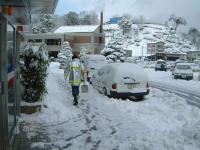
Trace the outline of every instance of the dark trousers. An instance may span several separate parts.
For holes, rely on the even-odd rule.
[[[74,97],[74,103],[77,104],[78,104],[78,98],[77,98],[79,94],[79,86],[73,86],[72,84],[71,88],[72,86],[72,94]]]

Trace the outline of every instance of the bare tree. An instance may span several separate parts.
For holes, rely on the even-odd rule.
[[[179,25],[186,25],[187,24],[186,20],[182,17],[178,17],[173,14],[173,15],[170,16],[169,20],[172,24],[171,28],[170,29],[170,30],[174,30],[175,34]]]
[[[132,24],[131,20],[125,17],[123,17],[118,24],[122,30],[123,31],[123,35],[126,34],[128,35],[129,34],[131,30],[131,26]]]
[[[79,25],[80,24],[79,15],[75,12],[70,11],[67,15],[66,13],[65,20],[65,24],[68,25]]]
[[[98,17],[95,11],[83,11],[79,13],[80,23],[80,24],[84,25],[88,25],[97,24],[99,23]]]

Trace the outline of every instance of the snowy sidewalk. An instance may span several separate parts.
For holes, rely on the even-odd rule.
[[[146,150],[172,150],[176,149],[187,150],[189,149],[198,150],[200,146],[200,110],[187,104],[185,100],[169,92],[164,92],[155,89],[151,89],[150,96],[149,94],[143,102],[134,102],[127,100],[126,101],[110,98],[100,94],[89,85],[89,93],[81,93],[78,107],[73,106],[73,99],[71,95],[70,87],[63,78],[63,70],[59,69],[59,63],[51,63],[47,82],[48,94],[45,98],[44,104],[48,107],[41,110],[42,111],[31,115],[26,115],[22,114],[21,121],[28,123],[33,126],[33,130],[27,133],[27,138],[31,139],[41,134],[37,131],[45,131],[45,135],[47,135],[47,140],[34,142],[31,144],[32,148],[45,149],[51,148],[53,150],[118,150],[131,150],[135,149]],[[42,124],[42,128],[33,125],[40,125]]]

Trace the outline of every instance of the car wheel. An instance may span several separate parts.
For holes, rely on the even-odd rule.
[[[139,100],[143,100],[144,99],[144,95],[141,95],[136,97],[138,101]]]

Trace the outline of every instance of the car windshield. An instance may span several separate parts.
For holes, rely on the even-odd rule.
[[[191,69],[191,66],[187,65],[178,65],[177,68],[178,69],[184,70]]]
[[[165,62],[161,61],[159,62],[156,63],[158,64],[165,64]]]

